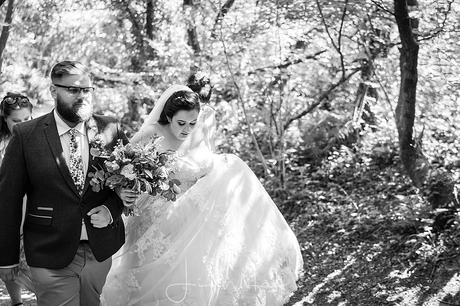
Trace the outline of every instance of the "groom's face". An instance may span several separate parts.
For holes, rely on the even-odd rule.
[[[55,101],[56,110],[61,117],[66,121],[77,124],[77,123],[88,120],[91,117],[93,109],[93,104],[92,83],[90,77],[87,75],[66,75],[55,81],[51,88],[51,93]]]

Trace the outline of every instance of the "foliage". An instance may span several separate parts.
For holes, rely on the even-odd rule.
[[[145,1],[23,0],[16,8],[0,78],[0,94],[10,91],[25,92],[36,104],[52,104],[47,76],[55,61],[69,58],[81,60],[93,69],[96,88],[97,111],[118,117],[129,134],[135,132],[163,90],[173,83],[184,83],[190,72],[198,68],[209,74],[214,86],[211,104],[217,111],[219,151],[237,153],[251,166],[292,225],[302,228],[311,226],[352,239],[381,238],[387,247],[400,247],[402,261],[423,265],[443,257],[457,249],[458,214],[454,199],[446,199],[445,211],[434,211],[428,199],[435,197],[437,185],[457,189],[460,150],[459,75],[458,17],[460,6],[451,0],[431,1],[421,0],[411,14],[419,19],[419,52],[415,136],[420,137],[424,156],[432,168],[425,186],[431,195],[414,188],[405,177],[400,167],[394,111],[399,92],[399,42],[391,0],[307,1],[293,0],[235,1],[219,24],[216,20],[223,1],[188,1],[192,7],[183,1],[156,0],[153,10]],[[196,53],[189,41],[191,29],[196,31],[201,52]],[[365,120],[359,109],[364,109],[376,119],[373,124]],[[366,107],[359,104],[362,87],[367,89],[362,100]]]

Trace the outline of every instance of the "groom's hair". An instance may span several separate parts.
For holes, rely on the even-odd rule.
[[[168,118],[172,118],[178,111],[183,110],[187,111],[194,110],[200,111],[200,98],[198,94],[194,92],[185,90],[186,91],[178,91],[174,93],[170,96],[166,102],[164,107],[160,115],[158,122],[159,124],[164,125],[168,124],[169,122]]]
[[[80,62],[76,61],[63,61],[58,63],[52,68],[50,76],[53,83],[57,80],[58,80],[65,76],[70,75],[85,75],[85,74],[91,77],[91,74],[89,68],[84,65]]]

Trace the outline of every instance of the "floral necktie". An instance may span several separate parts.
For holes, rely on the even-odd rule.
[[[70,139],[70,143],[69,170],[75,185],[79,193],[81,194],[83,190],[85,177],[84,179],[83,163],[80,145],[79,141],[77,141],[78,131],[74,129],[69,130]]]

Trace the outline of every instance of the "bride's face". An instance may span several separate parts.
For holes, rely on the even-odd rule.
[[[170,123],[169,125],[172,135],[177,139],[182,141],[186,139],[188,135],[192,132],[195,127],[199,113],[197,110],[179,110],[173,117],[169,119]]]

